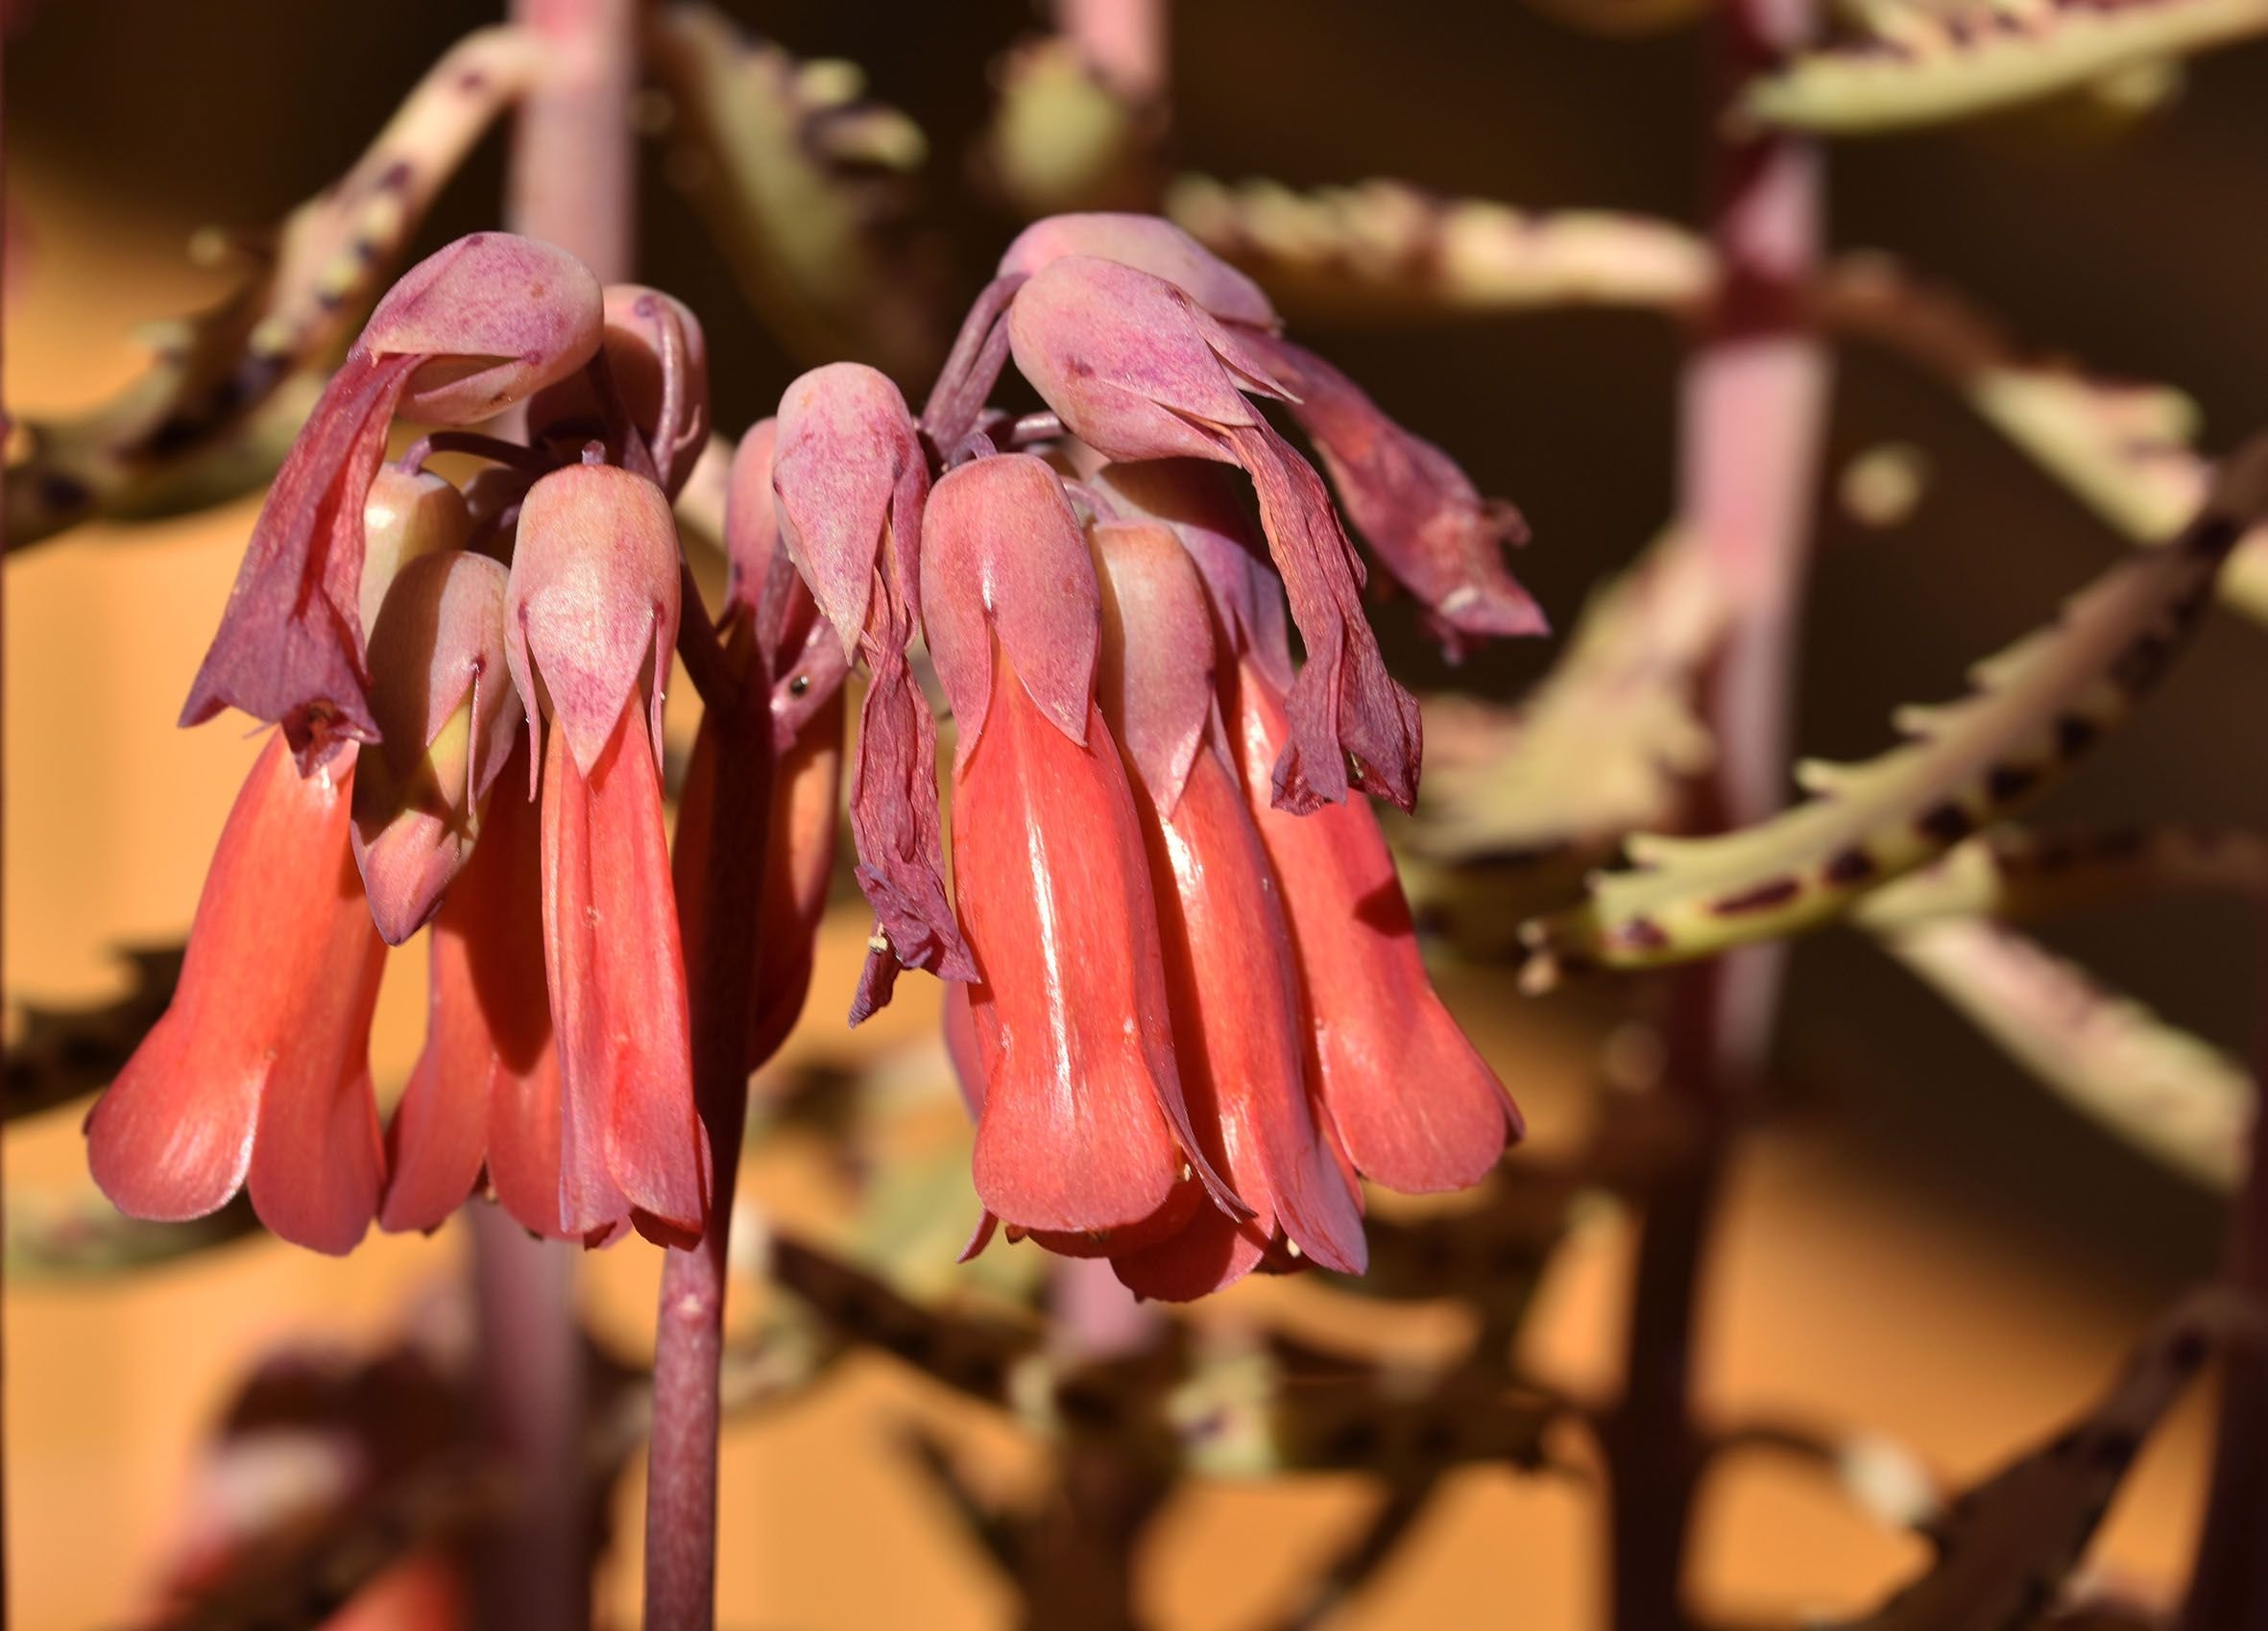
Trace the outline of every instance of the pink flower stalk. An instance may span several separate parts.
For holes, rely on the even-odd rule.
[[[839,684],[781,741],[777,733],[760,908],[759,947],[748,1013],[747,1068],[753,1070],[775,1053],[801,1013],[810,983],[818,926],[833,864],[846,706]],[[735,457],[728,492],[726,531],[731,568],[724,655],[734,673],[749,677],[759,664],[775,699],[774,717],[797,698],[794,670],[812,641],[834,637],[781,545],[771,479],[777,421],[763,420],[744,435]],[[711,793],[722,747],[714,714],[705,714],[687,770],[673,855],[682,935],[689,966],[700,962],[708,910],[704,886],[712,843]]]
[[[507,595],[507,655],[534,733],[543,721],[542,851],[543,948],[561,1078],[561,1228],[589,1239],[606,1237],[626,1221],[660,1243],[683,1245],[700,1236],[710,1197],[710,1152],[693,1106],[687,985],[670,878],[660,775],[662,700],[680,610],[680,559],[667,499],[653,482],[612,467],[587,466],[557,470],[535,483],[521,508]]]
[[[990,1214],[1058,1251],[1114,1255],[1178,1230],[1200,1203],[1199,1183],[1233,1215],[1246,1215],[1194,1135],[1176,1066],[1164,960],[1141,827],[1120,754],[1096,701],[1100,596],[1080,525],[1053,471],[1034,457],[982,458],[945,476],[930,496],[923,545],[923,602],[930,650],[959,723],[953,769],[954,866],[961,925],[980,974],[969,994],[984,1088],[975,1153],[975,1187]]]
[[[792,383],[781,400],[772,478],[782,540],[848,657],[856,652],[870,671],[851,782],[851,815],[859,883],[877,916],[876,945],[852,1011],[854,1024],[886,1001],[900,967],[929,968],[956,980],[975,975],[945,892],[935,771],[935,726],[905,656],[921,611],[920,558],[929,470],[912,420],[898,390],[874,369],[838,363],[808,373]]]
[[[1170,530],[1146,522],[1101,522],[1091,532],[1103,597],[1100,704],[1131,768],[1158,910],[1180,1077],[1200,1142],[1254,1215],[1241,1220],[1206,1207],[1164,1241],[1113,1258],[1120,1279],[1143,1296],[1184,1300],[1218,1289],[1269,1259],[1283,1267],[1302,1258],[1344,1273],[1360,1273],[1366,1264],[1360,1198],[1311,1105],[1307,1067],[1310,1033],[1279,888],[1225,752],[1217,706],[1215,643],[1198,572]]]
[[[280,725],[305,770],[348,741],[374,742],[379,733],[368,701],[361,598],[365,506],[395,414],[446,426],[477,422],[586,364],[600,345],[601,302],[596,279],[573,257],[543,244],[496,232],[459,239],[410,270],[378,305],[346,362],[328,385],[271,487],[220,625],[181,713],[183,726],[200,723],[230,706]]]
[[[578,447],[590,441],[610,442],[618,432],[597,380],[604,377],[663,485],[673,497],[681,490],[706,445],[710,432],[706,335],[695,314],[674,297],[639,284],[612,284],[603,289],[602,376],[595,368],[575,372],[538,393],[528,406],[528,420],[534,441]],[[615,446],[614,462],[639,468],[629,450]]]
[[[361,1239],[377,1209],[383,1157],[367,1048],[385,950],[371,919],[347,840],[356,749],[348,743],[312,775],[301,776],[280,732],[272,734],[227,820],[200,899],[175,999],[88,1116],[89,1164],[96,1183],[123,1212],[167,1222],[206,1215],[249,1187],[254,1211],[276,1235],[316,1250],[343,1255]]]
[[[580,1232],[565,1226],[561,1198],[561,1085],[546,986],[540,827],[536,806],[523,796],[528,763],[524,743],[516,741],[470,860],[452,882],[432,922],[427,1040],[386,1132],[389,1170],[378,1222],[388,1232],[433,1231],[477,1188],[484,1172],[498,1203],[524,1227],[543,1236],[576,1238]]]

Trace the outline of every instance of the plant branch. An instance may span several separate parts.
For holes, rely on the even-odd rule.
[[[589,1625],[595,1527],[579,1436],[590,1382],[575,1317],[572,1247],[531,1240],[499,1208],[472,1208],[474,1272],[481,1338],[475,1385],[484,1437],[523,1497],[475,1555],[474,1582],[478,1622],[489,1631],[571,1631]],[[636,0],[512,0],[513,18],[538,38],[543,60],[519,108],[507,187],[506,220],[511,229],[556,244],[582,258],[603,282],[626,278],[634,257],[632,95],[638,60]]]
[[[1711,239],[1722,269],[1714,303],[1683,378],[1682,516],[1727,588],[1731,616],[1704,701],[1718,749],[1717,770],[1694,802],[1697,827],[1753,822],[1782,802],[1795,631],[1827,388],[1826,354],[1806,328],[1802,293],[1818,259],[1822,197],[1821,155],[1807,142],[1780,135],[1721,141],[1710,206]],[[1690,1156],[1652,1192],[1643,1225],[1627,1335],[1624,1397],[1604,1435],[1611,1476],[1613,1622],[1620,1631],[1662,1631],[1687,1623],[1680,1593],[1701,1456],[1692,1371],[1704,1256],[1731,1128],[1760,1068],[1776,1004],[1781,964],[1775,949],[1760,948],[1677,975],[1669,995],[1667,1071],[1662,1085],[1693,1116]],[[1813,31],[1812,0],[1731,0],[1717,21],[1720,94],[1725,103]]]

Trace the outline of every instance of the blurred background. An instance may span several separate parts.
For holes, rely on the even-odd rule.
[[[2147,1314],[2214,1264],[2221,1205],[2069,1114],[1860,937],[1828,933],[1798,947],[1772,1089],[1779,1113],[1739,1158],[1709,1287],[1701,1382],[1725,1407],[1865,1425],[1902,1439],[1957,1480],[1991,1465],[2089,1398]],[[454,0],[363,8],[266,0],[50,0],[8,48],[8,402],[45,411],[95,402],[138,366],[133,324],[199,306],[223,286],[184,253],[194,228],[272,222],[349,164],[429,60],[488,12]],[[2123,132],[2040,114],[1835,149],[1831,231],[1837,246],[1892,248],[2040,340],[2108,372],[2179,383],[2203,405],[2211,449],[2268,420],[2268,235],[2257,228],[2268,159],[2268,51],[2201,60],[2171,110]],[[1531,209],[1586,204],[1694,219],[1704,64],[1691,33],[1629,43],[1587,37],[1502,1],[1214,0],[1175,8],[1176,162],[1226,180],[1263,174],[1296,187],[1383,176]],[[119,987],[114,947],[178,940],[253,744],[223,724],[181,734],[170,723],[229,584],[254,507],[247,501],[183,523],[92,527],[6,564],[6,977],[9,1001],[96,1001]],[[7,1290],[11,1592],[23,1626],[114,1623],[136,1606],[181,1522],[197,1442],[251,1358],[289,1336],[350,1344],[395,1329],[462,1264],[460,1224],[429,1239],[375,1238],[342,1265],[259,1240],[122,1282]],[[1966,663],[2019,633],[2125,547],[1929,381],[1867,353],[1841,366],[1829,467],[1891,439],[1926,449],[1933,481],[1903,526],[1867,531],[1823,501],[1797,739],[1805,754],[1861,756],[1882,746],[1894,705],[1955,694]],[[1676,331],[1647,315],[1587,313],[1405,328],[1300,333],[1527,514],[1536,540],[1515,566],[1563,629],[1592,584],[1631,558],[1670,509]],[[767,1627],[997,1626],[1008,1605],[983,1562],[895,1459],[901,1422],[932,1419],[1013,1482],[1015,1436],[874,1360],[804,1402],[730,1434],[723,1521],[725,1624]],[[1344,1616],[1347,1626],[1589,1625],[1600,1597],[1596,1497],[1577,1482],[1462,1473],[1388,1573]],[[732,0],[728,11],[803,56],[850,56],[932,136],[929,186],[950,204],[964,299],[1014,227],[961,187],[993,56],[1036,20],[1019,0],[924,8],[886,0]],[[2218,617],[2136,724],[2107,746],[2044,813],[2068,819],[2190,818],[2268,827],[2268,764],[2247,740],[2268,682],[2268,636]],[[1800,1470],[1740,1462],[1707,1505],[1696,1580],[1704,1600],[1745,1619],[1869,1604],[1923,1552],[1850,1513]],[[1179,1497],[1142,1562],[1157,1624],[1221,1631],[1255,1623],[1365,1507],[1360,1480],[1333,1477]],[[2261,983],[2244,909],[2184,899],[2060,920],[2045,937],[2186,1026],[2246,1051]],[[719,428],[744,427],[798,370],[747,311],[707,236],[657,169],[647,189],[641,272],[703,314]],[[1595,1004],[1515,1001],[1504,971],[1445,971],[1444,988],[1546,1138],[1584,1083]],[[1532,1358],[1555,1377],[1610,1382],[1629,1236],[1608,1215],[1558,1258],[1534,1326]],[[837,922],[785,1070],[815,1061],[943,1074],[929,980],[855,1038],[840,1025],[864,920]],[[2113,1568],[2169,1579],[2184,1566],[2204,1472],[2204,1410],[2193,1400],[2124,1490],[2101,1553]],[[1406,602],[1379,612],[1391,654],[1415,687],[1510,697],[1549,660],[1540,643],[1448,669],[1422,644]],[[647,1340],[656,1254],[632,1247],[586,1262],[593,1319],[629,1352]],[[81,1140],[68,1114],[8,1128],[10,1191],[84,1183]],[[398,1084],[420,1043],[423,965],[395,956],[381,1010],[377,1078]],[[421,244],[493,223],[502,166],[494,141],[451,186]],[[758,1174],[755,1199],[791,1220],[828,1203],[790,1153]],[[624,1490],[609,1600],[634,1614],[637,1491]],[[1272,1286],[1238,1287],[1204,1316],[1228,1320]],[[1393,1340],[1438,1342],[1418,1309]]]

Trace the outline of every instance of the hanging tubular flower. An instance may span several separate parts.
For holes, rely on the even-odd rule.
[[[601,308],[596,279],[569,254],[535,241],[498,232],[461,238],[410,270],[382,300],[314,410],[271,487],[218,630],[182,709],[181,724],[197,725],[229,706],[281,725],[304,773],[346,742],[378,739],[368,701],[361,606],[365,506],[395,414],[448,426],[478,421],[584,365],[599,347]]]
[[[690,308],[665,293],[637,284],[609,284],[603,291],[604,326],[600,351],[619,404],[640,439],[664,488],[673,498],[683,487],[707,444],[711,428],[705,331]],[[578,446],[591,440],[611,441],[614,430],[592,369],[571,374],[536,394],[527,410],[532,441]],[[614,462],[637,468],[626,448],[615,447]]]
[[[1298,813],[1345,798],[1351,766],[1355,784],[1408,809],[1414,801],[1422,734],[1415,703],[1387,671],[1359,602],[1363,572],[1318,476],[1267,423],[1243,394],[1289,398],[1246,336],[1213,319],[1175,284],[1126,265],[1087,255],[1067,255],[1049,262],[1018,291],[1006,320],[1017,365],[1074,436],[1113,461],[1191,457],[1237,465],[1252,476],[1268,542],[1311,660],[1290,694],[1291,731],[1272,779],[1274,799]]]
[[[390,1232],[432,1231],[472,1193],[484,1170],[498,1202],[519,1224],[543,1236],[573,1238],[580,1233],[563,1222],[561,1177],[561,1088],[545,976],[540,827],[536,807],[522,795],[528,764],[525,742],[516,740],[470,860],[443,899],[432,924],[426,1043],[386,1131],[389,1171],[378,1222]]]
[[[765,846],[746,1063],[751,1071],[771,1057],[793,1026],[808,995],[834,851],[846,703],[838,675],[783,742],[775,732],[768,842]],[[764,420],[742,437],[733,464],[727,499],[726,539],[730,565],[725,657],[733,671],[766,681],[779,717],[782,704],[800,702],[798,663],[813,641],[834,638],[782,547],[771,486],[776,422]],[[715,715],[705,714],[687,768],[673,854],[682,932],[688,967],[701,962],[707,912],[705,878],[711,859],[713,781],[722,746]]]
[[[1255,821],[1278,878],[1310,1012],[1322,1103],[1339,1140],[1357,1171],[1388,1188],[1417,1194],[1463,1187],[1480,1181],[1523,1130],[1517,1109],[1436,994],[1422,963],[1410,912],[1375,815],[1360,799],[1299,817],[1273,806],[1266,795],[1268,772],[1291,728],[1286,695],[1261,663],[1246,658],[1236,666],[1230,729]]]
[[[1527,530],[1517,511],[1506,501],[1483,498],[1450,455],[1393,421],[1351,380],[1321,358],[1280,336],[1280,322],[1261,287],[1169,221],[1146,215],[1095,213],[1057,216],[1027,228],[1005,252],[1000,274],[1029,277],[1056,259],[1083,253],[1162,276],[1230,329],[1285,393],[1287,407],[1320,454],[1353,524],[1392,577],[1425,604],[1427,627],[1454,659],[1484,638],[1547,633],[1541,610],[1504,567],[1504,544],[1526,542]]]
[[[486,556],[454,551],[412,560],[387,591],[370,640],[371,706],[382,738],[361,756],[353,801],[352,845],[381,937],[398,946],[429,919],[450,882],[472,853],[490,793],[522,727],[522,705],[508,674],[505,642],[506,567]]]
[[[1278,1264],[1304,1257],[1341,1272],[1360,1273],[1366,1263],[1359,1197],[1309,1103],[1308,1028],[1279,890],[1220,739],[1215,695],[1215,644],[1197,571],[1170,531],[1149,523],[1105,522],[1091,533],[1102,593],[1100,706],[1126,757],[1148,852],[1183,1090],[1204,1148],[1255,1214],[1242,1221],[1204,1207],[1174,1235],[1113,1260],[1122,1280],[1143,1296],[1184,1300],[1218,1289],[1272,1257]]]
[[[920,610],[919,561],[929,477],[924,454],[903,397],[883,375],[861,365],[835,364],[806,373],[782,397],[772,478],[782,540],[848,657],[856,651],[870,670],[851,783],[851,822],[858,858],[857,878],[877,917],[877,941],[851,1015],[855,1024],[883,1003],[900,967],[928,968],[952,980],[975,977],[944,889],[935,768],[935,725],[905,656]]]
[[[202,894],[175,998],[88,1116],[89,1164],[97,1185],[128,1215],[172,1222],[208,1214],[248,1186],[254,1210],[274,1234],[318,1251],[343,1255],[361,1238],[376,1210],[384,1157],[368,1065],[369,1035],[384,957],[347,843],[356,749],[349,744],[311,776],[299,776],[280,732],[264,748],[228,819]]]
[[[506,596],[509,668],[530,716],[531,750],[539,717],[548,726],[543,758],[542,866],[544,959],[561,1074],[561,1225],[567,1233],[602,1239],[627,1220],[660,1244],[684,1244],[701,1235],[710,1194],[710,1152],[693,1106],[687,984],[669,875],[660,778],[661,710],[680,608],[679,549],[666,497],[654,483],[621,469],[590,465],[558,470],[537,481],[522,504]]]
[[[929,498],[924,541],[923,604],[930,650],[959,724],[953,773],[954,867],[962,926],[980,973],[970,995],[984,1091],[974,1162],[977,1196],[999,1220],[1058,1251],[1111,1255],[1174,1233],[1200,1204],[1199,1182],[1233,1215],[1249,1214],[1218,1175],[1193,1133],[1176,1067],[1163,956],[1139,821],[1119,752],[1095,702],[1099,594],[1080,527],[1053,471],[1034,457],[981,458],[945,476]]]

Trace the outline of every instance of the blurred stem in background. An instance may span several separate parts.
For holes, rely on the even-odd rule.
[[[2206,1631],[2268,1622],[2268,1351],[2256,1345],[2233,1347],[2227,1362],[2209,1495],[2191,1584],[2180,1623],[2184,1631]],[[2230,1213],[2228,1258],[2224,1271],[2231,1284],[2254,1299],[2268,1300],[2268,1116],[2262,1114],[2256,1087],[2248,1174]],[[2268,1082],[2268,1000],[2263,1001],[2256,1044],[2255,1083]]]
[[[533,1239],[501,1207],[470,1207],[481,1355],[477,1396],[485,1432],[515,1481],[512,1516],[481,1547],[474,1576],[478,1622],[487,1631],[552,1631],[590,1624],[591,1571],[599,1517],[581,1455],[588,1381],[574,1298],[575,1246]],[[512,15],[543,38],[547,57],[520,107],[511,157],[506,212],[508,228],[568,249],[607,282],[628,277],[635,249],[634,131],[629,113],[638,72],[637,0],[511,0]]]
[[[9,1621],[9,1557],[7,1540],[6,1438],[4,1426],[0,1426],[0,1631],[5,1631]],[[0,27],[0,201],[6,198],[5,82],[6,44],[5,28]],[[7,1375],[5,1328],[0,1325],[0,1418],[4,1418]],[[0,247],[0,314],[5,314],[7,293],[4,247]],[[5,804],[5,744],[0,742],[0,807]],[[0,507],[0,557],[6,554],[5,511]],[[8,422],[4,400],[0,400],[0,440],[4,440]],[[4,362],[5,317],[0,315],[0,362]],[[5,829],[0,826],[0,869],[5,867]],[[0,1172],[0,1207],[5,1204],[5,1176]],[[4,594],[0,594],[0,625],[5,625]],[[0,1279],[4,1279],[4,1263],[0,1263]]]
[[[1731,619],[1706,687],[1706,714],[1718,746],[1713,775],[1693,793],[1689,825],[1701,829],[1756,823],[1783,803],[1797,612],[1804,580],[1829,377],[1827,354],[1805,322],[1801,294],[1819,264],[1823,158],[1815,142],[1789,134],[1733,133],[1722,119],[1753,77],[1812,37],[1816,23],[1812,0],[1729,0],[1718,15],[1707,223],[1722,278],[1682,380],[1680,501],[1684,518],[1730,591]],[[1687,1623],[1680,1595],[1701,1452],[1694,1417],[1693,1366],[1701,1275],[1729,1140],[1757,1086],[1773,1026],[1784,966],[1780,947],[1757,947],[1675,974],[1667,997],[1666,1072],[1656,1091],[1671,1095],[1695,1135],[1646,1208],[1627,1329],[1624,1397],[1604,1431],[1611,1486],[1613,1624],[1621,1631],[1656,1631]]]

